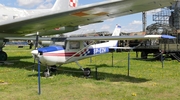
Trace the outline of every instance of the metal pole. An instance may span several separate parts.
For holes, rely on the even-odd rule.
[[[112,53],[112,68],[113,66],[113,51]]]
[[[128,52],[128,75],[129,77],[130,69],[130,52]]]
[[[40,79],[40,62],[38,58],[38,94],[40,95],[41,94],[41,90]]]
[[[95,73],[96,81],[98,79],[97,72],[97,65],[95,68]]]
[[[161,58],[162,68],[164,68],[164,62],[163,57],[163,53],[161,53]]]
[[[92,57],[90,57],[90,63],[92,63]]]
[[[35,46],[35,50],[37,50],[38,46],[39,33],[40,32],[37,32],[36,37]],[[35,64],[36,66],[35,62],[36,64],[36,59],[34,57],[34,64],[33,73],[35,69]]]
[[[142,20],[143,26],[142,29],[143,27],[143,32],[146,32],[147,18],[146,13],[144,10],[142,13]]]
[[[136,50],[136,58],[138,58],[138,52]]]
[[[35,49],[39,48],[38,47],[39,34],[39,32],[37,32],[35,45]]]

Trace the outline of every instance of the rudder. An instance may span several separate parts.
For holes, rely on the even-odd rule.
[[[121,30],[121,26],[117,25],[116,26],[113,32],[112,36],[120,36]],[[111,47],[117,46],[118,40],[109,40],[109,43],[113,46]]]
[[[120,36],[121,28],[121,26],[117,25],[116,26],[113,32],[112,36]]]

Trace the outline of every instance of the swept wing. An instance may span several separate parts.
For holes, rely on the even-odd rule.
[[[20,18],[12,20],[5,21],[0,23],[0,33],[3,34],[9,34],[7,33],[14,34],[21,34],[23,37],[25,34],[40,32],[44,32],[48,30],[54,29],[58,27],[62,27],[67,26],[71,27],[72,26],[85,25],[93,23],[101,22],[104,20],[120,16],[136,13],[140,12],[168,6],[170,6],[176,1],[174,0],[115,0],[108,1],[99,3],[98,3],[81,6],[71,10],[63,11],[53,11],[48,13],[44,13],[39,15],[34,15],[22,18]]]

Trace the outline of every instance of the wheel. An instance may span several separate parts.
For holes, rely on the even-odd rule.
[[[7,60],[7,56],[6,52],[2,51],[0,51],[0,61],[6,61]]]
[[[44,72],[44,76],[47,77],[51,76],[50,75],[49,69],[46,69]]]
[[[91,69],[89,68],[85,68],[84,71],[84,76],[89,76],[91,73]]]
[[[141,54],[141,58],[143,59],[147,59],[147,53],[144,51],[142,51]]]

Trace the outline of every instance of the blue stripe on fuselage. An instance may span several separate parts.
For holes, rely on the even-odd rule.
[[[50,46],[48,47],[38,48],[38,52],[44,53],[47,52],[51,52],[60,50],[64,50],[65,49],[61,46]]]
[[[89,48],[89,49],[86,55],[92,55],[105,53],[109,52],[109,47],[103,47],[99,48]]]

